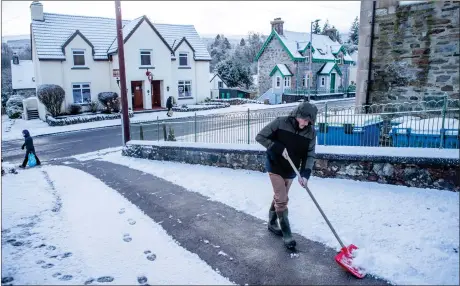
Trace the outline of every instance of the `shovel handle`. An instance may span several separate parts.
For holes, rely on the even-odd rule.
[[[332,231],[334,235],[340,244],[342,248],[345,248],[345,246],[341,240],[333,227],[323,211],[316,200],[308,187],[309,186],[304,186],[311,198],[322,215],[325,220]],[[301,176],[298,170],[297,169],[289,156],[288,155],[286,159],[287,159],[298,177],[301,178]]]

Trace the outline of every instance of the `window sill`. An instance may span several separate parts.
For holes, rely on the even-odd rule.
[[[178,100],[184,100],[195,99],[193,97],[179,97]]]
[[[191,69],[191,67],[187,66],[179,66],[178,69]]]
[[[155,69],[155,67],[153,66],[140,66],[139,69]]]
[[[83,67],[75,66],[70,69],[75,70],[89,70],[89,67],[85,67],[81,66]]]

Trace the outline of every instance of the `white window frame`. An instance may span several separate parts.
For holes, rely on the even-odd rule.
[[[222,81],[218,81],[218,89],[224,88],[223,87],[223,82]]]
[[[280,88],[281,86],[281,77],[277,76],[275,80],[277,80],[275,82],[275,86],[276,88]]]
[[[72,86],[72,95],[73,103],[78,104],[89,104],[91,101],[91,83],[87,82],[76,82],[71,84]],[[74,90],[78,90],[80,91],[81,101],[76,103],[74,95]],[[83,90],[85,90],[88,89],[89,91],[89,98],[87,102],[84,101],[83,94]],[[79,85],[79,87],[73,87],[77,85]],[[89,85],[86,87],[84,87],[84,85]]]
[[[325,87],[326,85],[326,77],[325,76],[321,76],[320,79],[320,85],[321,87]]]
[[[291,78],[290,76],[286,76],[285,78],[284,76],[284,88],[290,88],[291,86]]]
[[[192,88],[192,81],[190,80],[179,80],[178,83],[178,98],[191,98],[193,97]],[[189,95],[185,95],[185,87],[188,86],[189,86]],[[182,94],[180,87],[182,87],[184,88]]]
[[[311,76],[312,75],[308,74],[304,77],[306,78],[306,86],[307,88],[311,88]]]
[[[311,49],[308,49],[306,55],[305,54],[306,59],[306,63],[309,63],[311,58]]]
[[[153,66],[152,51],[151,49],[142,49],[139,51],[139,55],[140,65],[142,67],[149,67]],[[146,56],[147,54],[145,53],[149,53],[150,57],[150,64],[146,65],[143,65],[142,62],[142,56]]]
[[[86,61],[85,50],[83,49],[72,49],[72,56],[73,66],[76,67],[86,67]],[[75,56],[83,56],[83,64],[76,64],[75,61]]]
[[[179,67],[190,67],[189,54],[188,52],[179,52]],[[181,62],[181,56],[183,57],[184,54],[186,57],[186,61],[187,59],[186,65],[182,65]]]

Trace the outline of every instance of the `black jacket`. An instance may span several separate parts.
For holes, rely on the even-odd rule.
[[[173,101],[171,96],[169,97],[168,98],[166,103],[166,107],[169,109],[171,109],[173,106]]]
[[[35,151],[32,136],[31,138],[30,134],[28,130],[23,130],[24,138],[25,138],[25,142],[22,147],[23,148],[25,147],[27,151]]]
[[[314,122],[316,119],[317,107],[307,102],[303,102],[288,116],[277,118],[262,129],[256,137],[256,141],[267,148],[267,155],[266,168],[268,172],[274,173],[286,178],[293,178],[296,176],[294,171],[288,161],[282,157],[282,153],[285,147],[290,157],[294,164],[298,169],[302,177],[309,178],[314,165],[316,141],[316,132],[313,125],[309,125],[302,129],[299,128],[296,117],[309,118]]]

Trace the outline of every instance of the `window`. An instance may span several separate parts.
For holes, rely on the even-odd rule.
[[[325,77],[321,77],[320,80],[321,82],[320,83],[321,87],[324,87],[326,84],[325,80],[326,81]]]
[[[179,81],[178,84],[178,97],[181,98],[190,97],[192,96],[191,87],[191,81]]]
[[[179,54],[179,66],[189,66],[188,63],[188,53],[182,52],[180,53]]]
[[[276,87],[280,87],[281,85],[281,78],[280,77],[276,77]]]
[[[74,66],[85,66],[85,60],[84,51],[82,50],[74,50],[73,53],[73,58]]]
[[[218,81],[218,88],[221,89],[223,88],[223,82],[222,81]]]
[[[83,104],[90,103],[91,101],[90,83],[74,83],[76,84],[72,84],[72,88],[73,94],[74,103],[79,104]]]
[[[307,53],[305,55],[306,59],[306,63],[309,63],[310,61],[310,55],[311,51],[309,50],[305,52]]]
[[[344,64],[344,55],[341,53],[339,56],[339,64],[342,65]]]
[[[291,85],[291,77],[285,77],[284,80],[284,87],[290,87]]]
[[[307,87],[311,88],[311,76],[312,75],[308,74],[306,76],[307,83]]]
[[[305,82],[306,84],[306,79],[304,76],[302,79],[302,87],[306,87]]]
[[[141,50],[140,52],[141,62],[141,66],[150,66],[152,65],[151,58],[151,51],[147,50]]]

